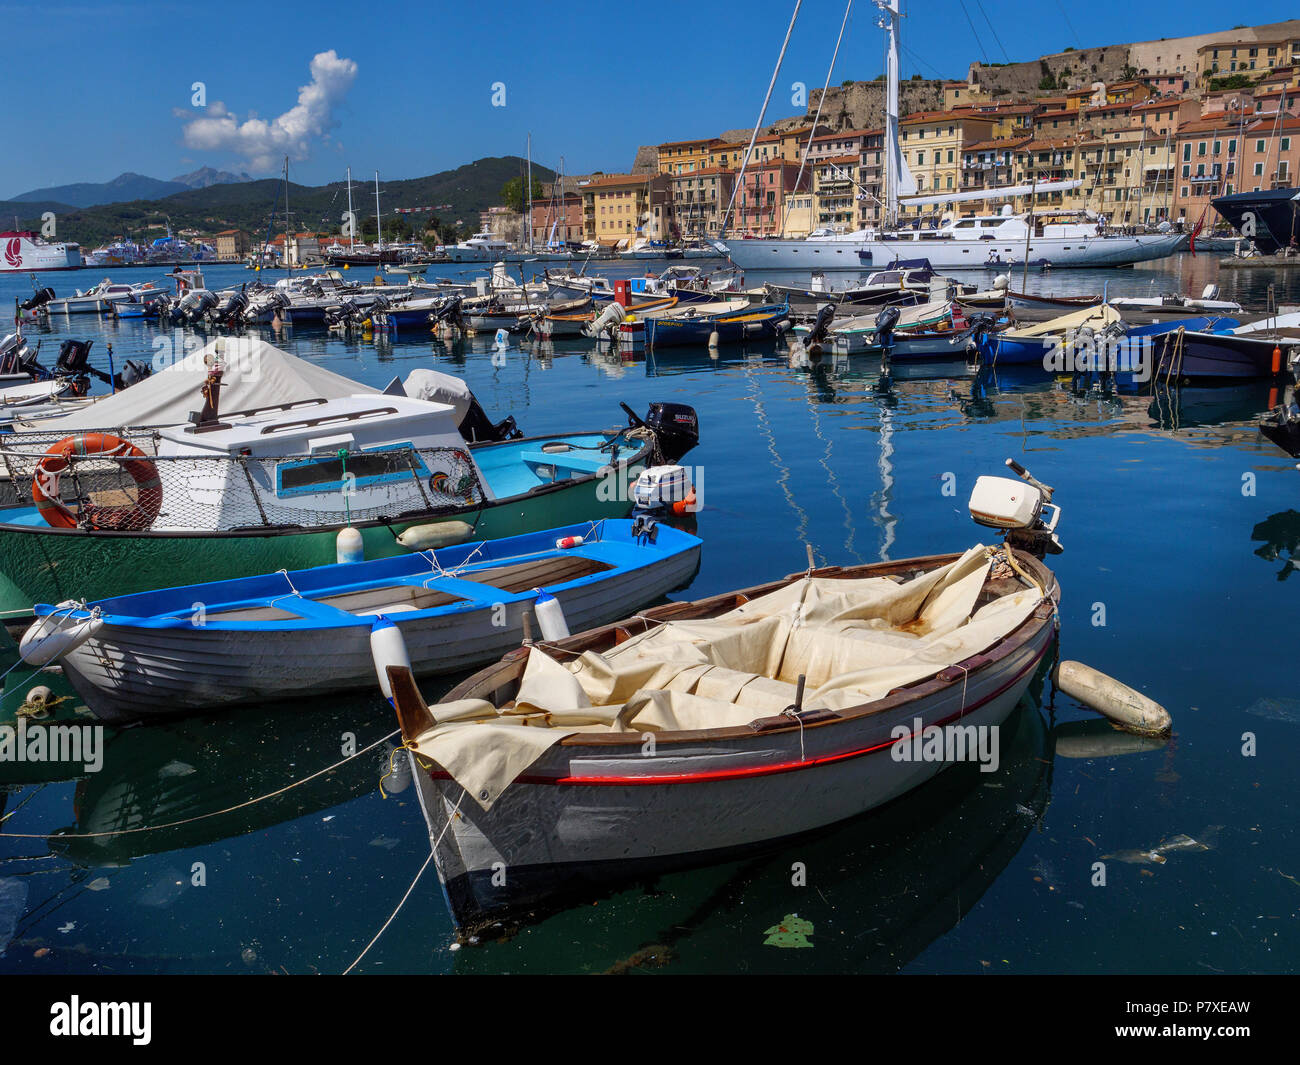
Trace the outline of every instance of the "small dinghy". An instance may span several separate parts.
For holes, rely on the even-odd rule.
[[[537,611],[542,634],[552,631],[542,589],[558,606],[565,625],[578,630],[610,622],[688,584],[699,565],[700,539],[647,518],[601,520],[502,539],[418,552],[401,557],[299,570],[129,595],[86,604],[43,605],[19,648],[32,662],[49,660],[49,647],[63,660],[65,674],[97,718],[115,723],[272,700],[305,697],[373,685],[372,629],[390,620],[404,643],[406,661],[417,674],[430,675],[479,666],[518,646],[526,634],[524,614]]]
[[[436,864],[456,925],[465,934],[647,874],[731,858],[857,816],[910,791],[957,761],[970,760],[993,772],[998,731],[1053,648],[1057,626],[1057,581],[1040,559],[1060,550],[1050,489],[1011,464],[1028,482],[980,477],[969,505],[976,522],[1005,531],[1005,543],[947,555],[853,567],[817,569],[739,591],[647,610],[617,624],[523,648],[467,680],[430,709],[406,669],[389,665],[386,670],[429,830]]]

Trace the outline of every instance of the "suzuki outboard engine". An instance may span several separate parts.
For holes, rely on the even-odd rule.
[[[651,403],[645,419],[640,418],[624,403],[619,404],[629,417],[629,424],[635,427],[648,429],[654,433],[657,442],[658,460],[670,465],[675,464],[699,443],[699,427],[697,411],[688,405],[672,403]]]

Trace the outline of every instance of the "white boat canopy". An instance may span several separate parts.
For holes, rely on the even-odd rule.
[[[255,338],[222,338],[215,340],[133,386],[56,419],[14,423],[19,431],[77,430],[176,425],[188,422],[190,413],[201,410],[203,403],[201,392],[212,359],[219,360],[223,366],[219,410],[230,413],[317,398],[329,399],[380,391],[327,370]]]

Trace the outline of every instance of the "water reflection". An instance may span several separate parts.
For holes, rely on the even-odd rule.
[[[1263,544],[1253,552],[1265,561],[1276,562],[1281,559],[1283,563],[1277,574],[1278,581],[1285,581],[1300,565],[1300,513],[1293,509],[1271,515],[1252,529],[1251,540]]]

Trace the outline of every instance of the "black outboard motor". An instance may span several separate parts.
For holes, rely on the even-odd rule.
[[[523,433],[518,428],[513,416],[508,416],[500,422],[492,423],[476,399],[471,397],[470,405],[458,428],[461,435],[467,442],[499,442],[523,438]]]
[[[628,415],[630,426],[649,428],[656,437],[659,455],[663,464],[674,465],[699,442],[699,429],[698,414],[692,407],[682,404],[657,402],[650,404],[645,420],[639,417],[625,403],[619,404]]]
[[[877,392],[888,392],[892,387],[892,368],[891,363],[894,340],[894,331],[902,313],[897,305],[889,305],[879,312],[875,320],[875,340],[882,353],[881,373],[876,385]]]
[[[896,305],[889,305],[878,314],[875,320],[877,341],[884,348],[892,347],[893,339],[893,334],[901,316],[900,308]]]
[[[459,295],[449,295],[440,298],[434,305],[429,315],[429,322],[435,326],[444,322],[454,327],[463,329],[464,325],[462,309],[463,297]]]
[[[805,339],[805,345],[824,342],[835,314],[836,308],[835,304],[826,304],[819,310]]]
[[[34,310],[47,304],[54,299],[56,294],[52,288],[46,287],[36,291],[32,296],[25,300],[20,304],[21,308],[28,311]]]
[[[968,321],[968,325],[965,333],[958,337],[954,343],[965,339],[965,349],[970,365],[979,365],[982,360],[982,347],[984,338],[995,329],[997,322],[996,316],[988,313],[973,315]]]

